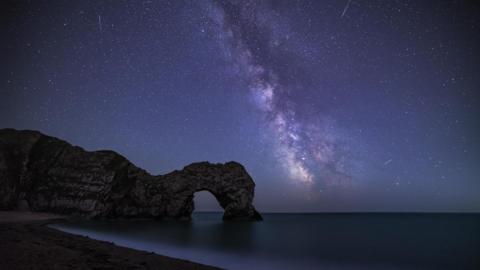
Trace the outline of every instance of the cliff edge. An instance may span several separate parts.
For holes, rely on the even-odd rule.
[[[243,166],[236,162],[228,162],[224,164],[212,164],[208,162],[193,163],[183,168],[164,175],[152,176],[142,169],[137,167],[122,156],[112,151],[96,151],[90,152],[59,139],[45,135],[37,131],[6,129],[0,129],[0,210],[22,209],[72,215],[80,215],[87,218],[158,218],[189,219],[194,208],[193,196],[195,192],[205,190],[211,192],[224,210],[223,220],[261,220],[261,217],[252,204],[255,184]]]

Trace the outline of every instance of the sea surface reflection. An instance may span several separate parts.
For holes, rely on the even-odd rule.
[[[73,222],[50,225],[55,228],[72,233],[112,242],[119,245],[231,269],[330,269],[480,269],[480,215],[476,214],[264,214],[264,222],[221,222],[222,213],[194,213],[193,222],[163,221],[95,221]]]

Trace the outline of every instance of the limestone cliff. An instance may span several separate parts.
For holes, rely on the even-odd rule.
[[[112,151],[99,151],[89,152],[56,138],[44,135],[36,131],[20,131],[12,129],[0,129],[0,209],[4,210],[22,208],[38,211],[44,211],[63,214],[75,214],[90,218],[164,218],[189,219],[194,208],[193,197],[195,192],[205,190],[211,192],[224,209],[223,220],[261,220],[261,216],[252,205],[255,184],[243,166],[235,161],[222,164],[211,164],[207,162],[194,163],[179,171],[174,171],[166,175],[154,176],[137,167],[122,156]]]

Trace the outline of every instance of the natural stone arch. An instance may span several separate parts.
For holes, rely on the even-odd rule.
[[[208,191],[213,195],[219,204],[224,210],[223,220],[262,220],[261,216],[254,208],[252,204],[255,184],[242,165],[236,162],[230,162],[223,164],[211,164],[207,162],[201,162],[192,164],[179,171],[175,171],[160,178],[157,183],[171,187],[171,194],[176,194],[168,201],[171,201],[168,212],[176,218],[189,218],[194,209],[194,193],[202,191]]]
[[[153,176],[137,167],[122,156],[112,151],[96,151],[90,152],[61,140],[35,131],[20,131],[12,129],[0,129],[0,209],[7,210],[15,209],[18,205],[25,205],[31,210],[67,214],[81,215],[87,218],[190,218],[193,208],[193,198],[195,191],[208,190],[213,194],[224,209],[223,220],[261,220],[261,217],[252,205],[255,184],[243,166],[236,162],[228,162],[224,164],[213,164],[206,162],[194,163],[179,171],[175,171],[165,175]]]

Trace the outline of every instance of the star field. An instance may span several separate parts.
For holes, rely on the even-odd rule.
[[[111,149],[120,153],[137,165],[155,174],[165,173],[196,161],[226,162],[232,159],[243,163],[256,182],[256,206],[262,211],[480,211],[480,155],[479,88],[480,6],[463,1],[333,1],[2,1],[0,92],[0,128],[36,129],[90,150]],[[202,197],[198,203],[205,208],[216,207]]]

